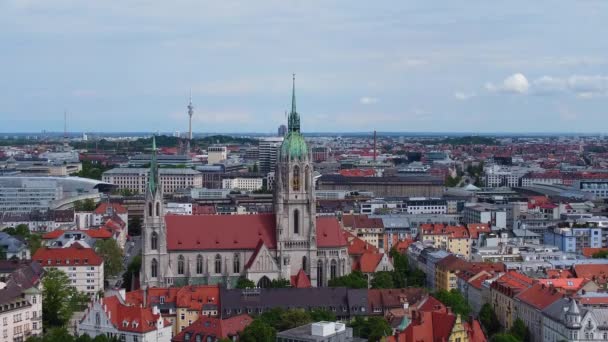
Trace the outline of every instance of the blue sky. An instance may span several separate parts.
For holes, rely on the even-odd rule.
[[[95,0],[0,0],[0,131],[62,131],[64,108],[69,112],[69,131],[185,131],[187,127],[186,105],[191,87],[195,107],[194,132],[275,132],[290,105],[291,73],[297,73],[298,106],[304,131],[379,131],[566,132],[608,132],[608,2],[604,1],[329,1],[309,1]]]

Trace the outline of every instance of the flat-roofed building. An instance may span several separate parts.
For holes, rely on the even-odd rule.
[[[444,183],[442,179],[438,177],[416,175],[384,177],[349,177],[336,174],[323,175],[317,180],[318,190],[349,190],[354,191],[359,190],[370,191],[379,197],[439,197],[443,195],[444,189]]]
[[[185,168],[160,168],[159,173],[164,194],[171,194],[183,189],[194,188],[201,188],[203,185],[203,178],[201,172]],[[104,172],[102,176],[102,181],[116,185],[120,189],[127,189],[139,193],[145,193],[149,177],[149,168],[116,168]]]

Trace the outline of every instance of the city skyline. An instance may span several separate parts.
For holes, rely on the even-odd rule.
[[[194,107],[193,132],[240,133],[250,132],[273,133],[285,120],[284,111],[289,108],[292,71],[297,74],[298,99],[304,132],[368,132],[372,130],[398,132],[540,132],[601,132],[608,121],[602,113],[608,91],[606,44],[590,38],[603,35],[607,4],[596,1],[556,3],[549,2],[494,4],[475,2],[443,4],[404,4],[396,1],[380,8],[371,4],[305,2],[218,3],[186,1],[121,4],[113,1],[84,4],[68,0],[54,0],[41,3],[17,0],[0,3],[0,35],[8,48],[0,58],[5,82],[0,83],[0,124],[5,132],[63,131],[63,111],[68,109],[68,130],[89,132],[148,131],[188,131],[188,97],[191,88]]]

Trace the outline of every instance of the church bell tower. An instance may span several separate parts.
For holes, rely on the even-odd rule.
[[[316,234],[316,206],[312,174],[313,170],[310,152],[300,129],[300,117],[296,110],[295,79],[295,74],[293,78],[292,105],[288,120],[288,132],[280,148],[279,155],[276,167],[275,200],[277,251],[282,277],[287,279],[302,270],[309,276],[312,284],[316,284],[317,247]]]

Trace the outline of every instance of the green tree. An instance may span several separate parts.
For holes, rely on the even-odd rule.
[[[276,327],[278,331],[282,331],[287,330],[310,323],[312,321],[311,317],[308,312],[301,309],[291,309],[282,313],[280,322],[278,327]]]
[[[83,296],[77,292],[75,288],[71,286],[71,281],[65,272],[55,269],[48,269],[42,280],[43,289],[42,293],[43,297],[43,320],[44,326],[49,328],[56,327],[61,327],[65,325],[71,317],[73,312],[82,304]]]
[[[513,325],[509,331],[509,333],[519,339],[520,341],[527,342],[531,341],[530,331],[523,321],[519,318],[518,318],[514,321]]]
[[[104,262],[104,274],[105,278],[111,277],[116,275],[120,273],[123,269],[122,258],[122,251],[114,239],[101,239],[96,241],[95,246],[95,250],[97,254],[103,258]]]
[[[330,311],[323,309],[313,309],[315,310],[310,311],[310,315],[311,319],[313,322],[326,321],[336,321],[336,317],[334,313]]]
[[[468,316],[472,309],[468,303],[459,291],[455,289],[449,291],[441,290],[434,293],[433,296],[440,301],[445,305],[451,308],[454,313],[459,314],[463,317],[468,317]]]
[[[31,255],[34,255],[37,250],[42,246],[42,236],[39,234],[33,233],[28,237],[27,241]]]
[[[138,275],[141,269],[141,262],[142,260],[141,255],[136,255],[131,261],[127,267],[127,269],[123,274],[123,287],[128,291],[132,290],[132,283],[133,277]]]
[[[358,288],[360,289],[368,287],[368,283],[366,277],[359,271],[354,271],[347,275],[329,280],[328,284],[330,288],[331,287],[337,287]]]
[[[240,277],[237,281],[237,283],[235,287],[239,289],[254,288],[255,288],[255,283],[245,277]]]
[[[78,212],[89,212],[95,210],[96,206],[95,200],[91,199],[86,199],[84,200],[78,200],[73,203],[74,210]]]
[[[252,323],[243,330],[239,335],[239,341],[244,342],[259,342],[263,341],[271,342],[275,340],[276,336],[276,331],[273,327],[261,320],[255,319]]]
[[[271,288],[286,288],[291,286],[291,284],[289,280],[282,278],[278,278],[280,279],[276,279],[272,280],[269,286]]]
[[[500,333],[492,336],[489,340],[491,342],[522,342],[519,339],[511,334],[505,333]]]
[[[349,324],[353,329],[353,335],[359,337],[366,339],[369,341],[380,341],[382,337],[390,335],[392,333],[392,329],[387,321],[382,317],[373,316],[371,317],[365,318],[358,316]]]
[[[592,255],[592,258],[607,258],[608,256],[608,250],[605,250],[597,252]]]
[[[375,289],[387,289],[394,288],[393,276],[393,272],[384,271],[380,271],[375,273],[373,278],[371,281],[371,287]]]
[[[480,322],[484,328],[488,336],[491,336],[497,333],[500,329],[500,323],[495,312],[489,303],[487,303],[482,306],[478,316]]]
[[[262,313],[259,317],[259,319],[263,321],[263,322],[276,329],[280,324],[282,317],[282,316],[286,310],[282,309],[283,308],[276,307]]]
[[[133,217],[129,217],[128,230],[128,234],[131,236],[137,236],[141,235],[141,229],[142,225],[141,218],[138,216],[131,216]]]

